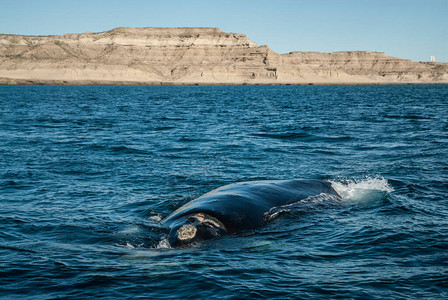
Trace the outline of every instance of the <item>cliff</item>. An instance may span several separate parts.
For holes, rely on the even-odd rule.
[[[59,36],[36,36],[0,35],[0,84],[311,84],[364,84],[415,83],[448,83],[448,63],[424,63],[390,57],[383,53],[362,51],[326,53],[308,52],[296,52],[280,55],[271,50],[266,46],[258,46],[243,34],[227,33],[215,28],[117,28],[110,31],[98,33],[68,34]]]

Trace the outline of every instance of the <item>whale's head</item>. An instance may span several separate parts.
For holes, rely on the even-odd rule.
[[[169,235],[169,242],[172,247],[177,247],[217,237],[227,233],[227,231],[223,223],[211,216],[203,213],[197,213],[182,217],[177,220],[171,225]]]

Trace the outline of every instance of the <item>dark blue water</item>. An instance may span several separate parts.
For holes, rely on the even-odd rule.
[[[81,299],[97,297],[114,298],[273,298],[442,299],[448,296],[448,85],[432,86],[366,86],[112,87],[0,86],[0,298]],[[294,178],[331,180],[344,199],[337,205],[317,201],[291,207],[259,230],[212,240],[186,249],[171,249],[166,242],[166,231],[158,223],[172,211],[195,197],[225,184],[249,180]]]

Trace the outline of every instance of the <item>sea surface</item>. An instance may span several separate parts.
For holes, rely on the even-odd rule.
[[[250,298],[289,299],[448,299],[448,85],[394,85],[390,86],[197,86],[184,87],[168,86],[139,87],[131,86],[0,86],[0,299],[85,299],[101,297],[107,299],[245,299]],[[343,200],[313,199],[275,210],[276,217],[258,230],[227,236],[182,248],[171,248],[160,221],[181,205],[213,189],[229,183],[266,179],[317,179],[331,181]]]

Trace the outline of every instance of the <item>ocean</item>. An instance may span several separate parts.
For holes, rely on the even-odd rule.
[[[117,298],[170,299],[235,299],[260,298],[279,299],[448,299],[448,85],[353,86],[0,86],[0,299],[62,299]],[[182,248],[171,248],[167,240],[167,229],[161,226],[161,220],[183,204],[215,188],[235,182],[274,179],[316,179],[330,181],[343,200],[315,199],[277,209],[275,218],[259,229],[213,239]]]

